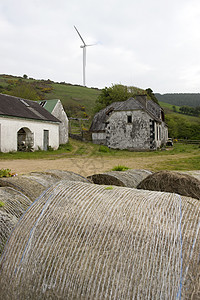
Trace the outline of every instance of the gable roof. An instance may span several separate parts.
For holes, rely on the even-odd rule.
[[[38,101],[39,104],[49,112],[52,113],[52,112],[57,104],[60,100],[58,99],[53,99],[49,100],[46,100]]]
[[[105,108],[101,110],[94,116],[90,129],[90,131],[104,131],[105,129],[105,124],[109,114],[113,111],[127,111],[134,110],[143,109],[143,107],[141,103],[132,97],[128,99],[129,100],[118,102],[114,102],[109,105]]]
[[[46,121],[55,122],[61,122],[49,112],[41,106],[35,101],[25,99],[4,94],[0,94],[0,116],[7,116],[24,118],[29,119]]]
[[[161,121],[159,118],[158,112],[160,111],[161,107],[152,101],[152,100],[145,100],[145,97],[141,96],[137,96],[137,98],[136,99],[132,98],[132,97],[125,101],[119,102],[114,102],[105,108],[101,110],[94,116],[90,129],[90,131],[96,132],[100,132],[105,130],[106,122],[110,113],[113,111],[124,111],[139,110],[143,110],[147,112],[150,116],[159,122]],[[145,104],[147,105],[143,104],[147,102],[147,104]]]

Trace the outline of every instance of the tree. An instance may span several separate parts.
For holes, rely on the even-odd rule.
[[[114,102],[122,101],[126,101],[127,99],[131,97],[135,97],[135,95],[141,94],[145,94],[145,91],[141,89],[134,87],[130,87],[119,84],[115,84],[110,87],[106,87],[102,89],[100,94],[96,102],[95,108],[95,112],[99,111],[100,109],[104,108]]]
[[[20,97],[25,99],[34,100],[40,100],[40,98],[36,91],[34,89],[31,85],[27,83],[22,83],[24,84],[18,84],[12,88],[12,90],[7,92],[7,94],[9,94],[13,96]]]
[[[152,100],[156,103],[158,104],[158,101],[155,95],[151,89],[152,88],[147,88],[146,90],[147,94],[151,100]]]
[[[23,76],[24,79],[27,79],[28,77],[25,73]]]
[[[173,112],[177,112],[176,106],[174,105],[172,106]]]

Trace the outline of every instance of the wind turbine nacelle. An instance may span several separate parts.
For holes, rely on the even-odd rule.
[[[86,46],[82,45],[81,44],[80,48],[84,48]]]

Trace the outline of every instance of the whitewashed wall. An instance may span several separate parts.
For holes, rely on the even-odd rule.
[[[68,118],[66,114],[62,105],[61,101],[59,100],[56,105],[52,112],[52,116],[53,115],[62,122],[59,125],[59,144],[64,144],[68,142]]]
[[[49,145],[56,150],[59,146],[59,123],[43,122],[35,120],[22,119],[16,118],[0,117],[0,151],[2,152],[17,151],[17,133],[20,129],[25,127],[29,129],[33,133],[34,141],[33,149],[36,150],[39,148],[44,149],[43,140],[43,130],[49,130]]]

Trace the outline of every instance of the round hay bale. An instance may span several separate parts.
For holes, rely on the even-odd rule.
[[[32,172],[27,174],[14,177],[4,178],[0,178],[0,187],[4,187],[8,186],[13,188],[14,189],[19,191],[28,197],[33,201],[38,197],[40,196],[42,192],[43,192],[52,185],[63,179],[74,181],[86,182],[89,183],[89,180],[78,174],[72,172],[56,170],[46,170],[48,171],[40,172]]]
[[[0,216],[1,219],[0,224],[0,255],[2,251],[9,235],[11,231],[19,219],[32,203],[31,200],[21,193],[20,192],[9,187],[1,187],[0,190],[0,204],[1,202],[0,211],[1,215]]]
[[[136,188],[137,185],[145,178],[150,174],[152,174],[150,171],[146,170],[135,170],[129,169],[131,170],[123,171],[112,171],[100,174],[95,174],[91,176],[88,176],[88,180],[89,178],[93,183],[103,185],[112,185],[125,187]]]
[[[47,170],[42,173],[44,173],[48,175],[50,175],[60,179],[61,180],[77,181],[82,182],[90,183],[90,181],[86,178],[83,176],[73,172],[69,171],[57,170],[53,170],[54,169],[50,170]]]
[[[12,215],[19,219],[22,215],[28,208],[32,203],[32,201],[27,197],[23,194],[18,191],[13,189],[14,188],[6,187],[0,187],[0,202],[4,203],[2,204],[4,205],[0,207],[1,212],[2,210]]]
[[[47,188],[42,185],[42,184],[32,178],[25,177],[21,176],[15,176],[17,177],[1,178],[0,179],[0,187],[11,187],[14,189],[19,191],[25,195],[31,200],[33,201],[38,197],[39,197],[42,192]]]
[[[182,171],[179,173],[187,174],[196,178],[199,180],[200,180],[200,170],[194,170],[190,171]]]
[[[200,198],[200,181],[196,178],[187,174],[184,174],[176,172],[164,171],[160,171],[146,177],[137,187],[139,189],[150,190],[159,191],[163,191],[173,193],[178,193],[178,194],[194,198],[199,200]]]
[[[141,190],[119,187],[108,188],[107,186],[68,181],[69,182],[60,182],[46,191],[26,212],[14,228],[0,261],[0,293],[3,299],[138,299],[189,299],[200,292],[199,281],[200,268],[199,259],[200,240],[199,236],[200,202],[194,199],[174,194]]]
[[[12,230],[16,224],[17,224],[18,220],[15,216],[8,213],[4,211],[0,210],[0,256],[3,251],[5,245]]]

